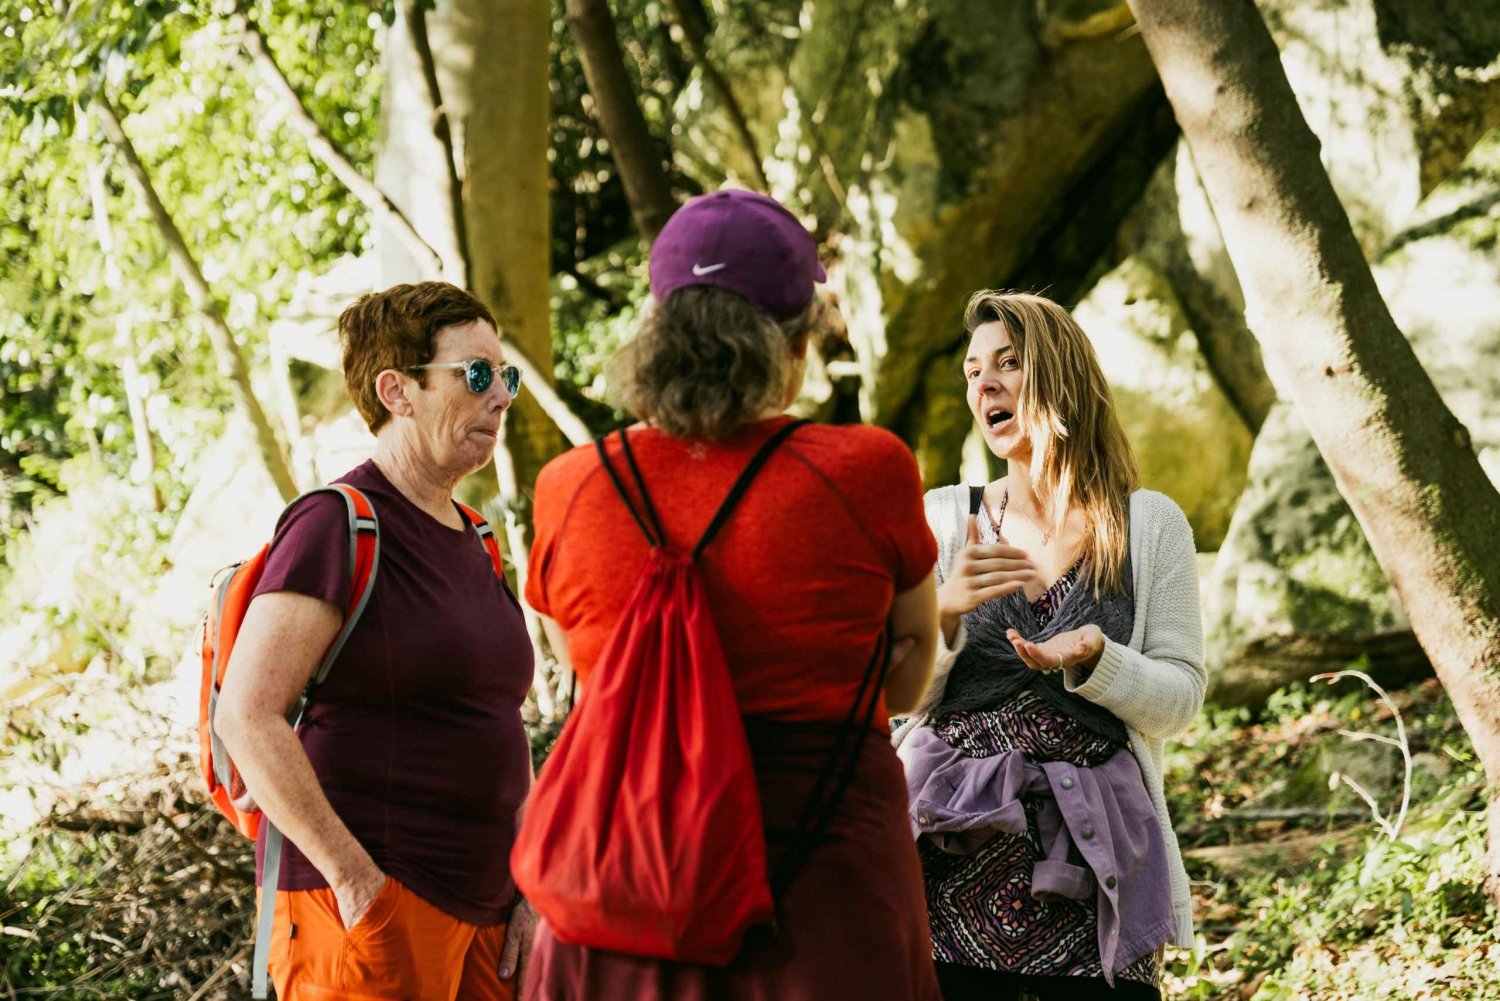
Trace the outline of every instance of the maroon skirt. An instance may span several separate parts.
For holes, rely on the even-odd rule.
[[[566,944],[553,937],[544,920],[536,936],[522,991],[525,1001],[820,1001],[831,998],[879,998],[883,1001],[939,1001],[920,864],[908,824],[905,781],[900,763],[883,732],[870,731],[836,814],[777,903],[777,926],[773,933],[753,929],[735,960],[728,967],[712,968],[630,956]],[[837,727],[746,720],[768,840],[768,864],[773,873],[787,847],[785,832],[794,830],[829,754]]]

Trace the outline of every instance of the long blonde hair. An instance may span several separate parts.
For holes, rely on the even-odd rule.
[[[1018,418],[1032,448],[1030,476],[1038,496],[1050,500],[1060,526],[1071,507],[1082,509],[1087,527],[1083,550],[1094,593],[1122,591],[1129,550],[1128,496],[1139,487],[1139,466],[1118,419],[1113,395],[1089,339],[1066,309],[1046,298],[1032,294],[983,290],[972,295],[965,309],[964,326],[970,334],[982,324],[999,321],[1006,328],[1023,373]]]

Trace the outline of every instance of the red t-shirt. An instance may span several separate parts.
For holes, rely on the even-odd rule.
[[[789,720],[843,720],[890,614],[893,595],[922,583],[936,563],[936,546],[924,516],[919,471],[907,447],[890,432],[866,426],[808,425],[795,431],[770,460],[698,563],[743,713]],[[548,464],[536,481],[535,536],[525,598],[567,630],[568,652],[581,680],[586,681],[646,563],[649,545],[616,492],[592,445],[574,449]],[[630,431],[631,446],[672,547],[688,550],[696,543],[754,452],[791,418],[780,417],[751,425],[722,443],[677,439],[651,428]],[[619,442],[611,435],[608,451],[628,485]]]
[[[330,805],[378,865],[432,905],[465,922],[486,926],[501,922],[515,893],[508,862],[519,808],[530,784],[529,744],[518,712],[533,679],[533,651],[518,603],[494,573],[490,559],[473,529],[450,529],[407,500],[370,461],[339,479],[364,491],[379,518],[381,553],[370,601],[324,683],[315,689],[299,737]],[[332,494],[316,494],[296,506],[276,532],[257,594],[288,590],[346,607],[350,591],[346,502]],[[280,887],[294,891],[326,886],[326,880],[294,845],[285,844]]]

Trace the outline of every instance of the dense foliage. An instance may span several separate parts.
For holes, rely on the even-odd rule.
[[[157,192],[215,291],[252,366],[264,359],[266,327],[289,297],[300,274],[361,248],[368,228],[364,212],[290,131],[238,54],[231,25],[202,5],[98,1],[58,13],[26,0],[4,0],[0,7],[0,203],[0,286],[6,307],[0,314],[0,512],[6,537],[22,525],[36,498],[67,491],[69,463],[124,480],[137,457],[124,381],[133,361],[156,454],[156,485],[171,506],[181,502],[200,451],[220,430],[229,398],[198,317],[169,264],[162,238],[101,128],[96,101],[101,94],[115,106]],[[379,11],[369,6],[339,4],[265,20],[279,62],[320,122],[358,163],[370,164],[377,125]]]

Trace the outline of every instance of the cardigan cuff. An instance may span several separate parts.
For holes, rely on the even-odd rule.
[[[959,654],[967,643],[967,633],[961,619],[951,647],[945,641],[941,627],[937,631],[937,649],[933,671],[924,694],[917,708],[916,715],[925,716],[935,707],[940,700],[945,689],[948,676]]]
[[[1121,646],[1106,637],[1099,661],[1091,670],[1073,666],[1063,669],[1065,689],[1095,703],[1111,688],[1126,663]]]
[[[937,629],[937,641],[934,674],[945,673],[952,667],[952,662],[967,644],[967,631],[962,618],[960,618],[951,647],[946,643],[941,626]]]

